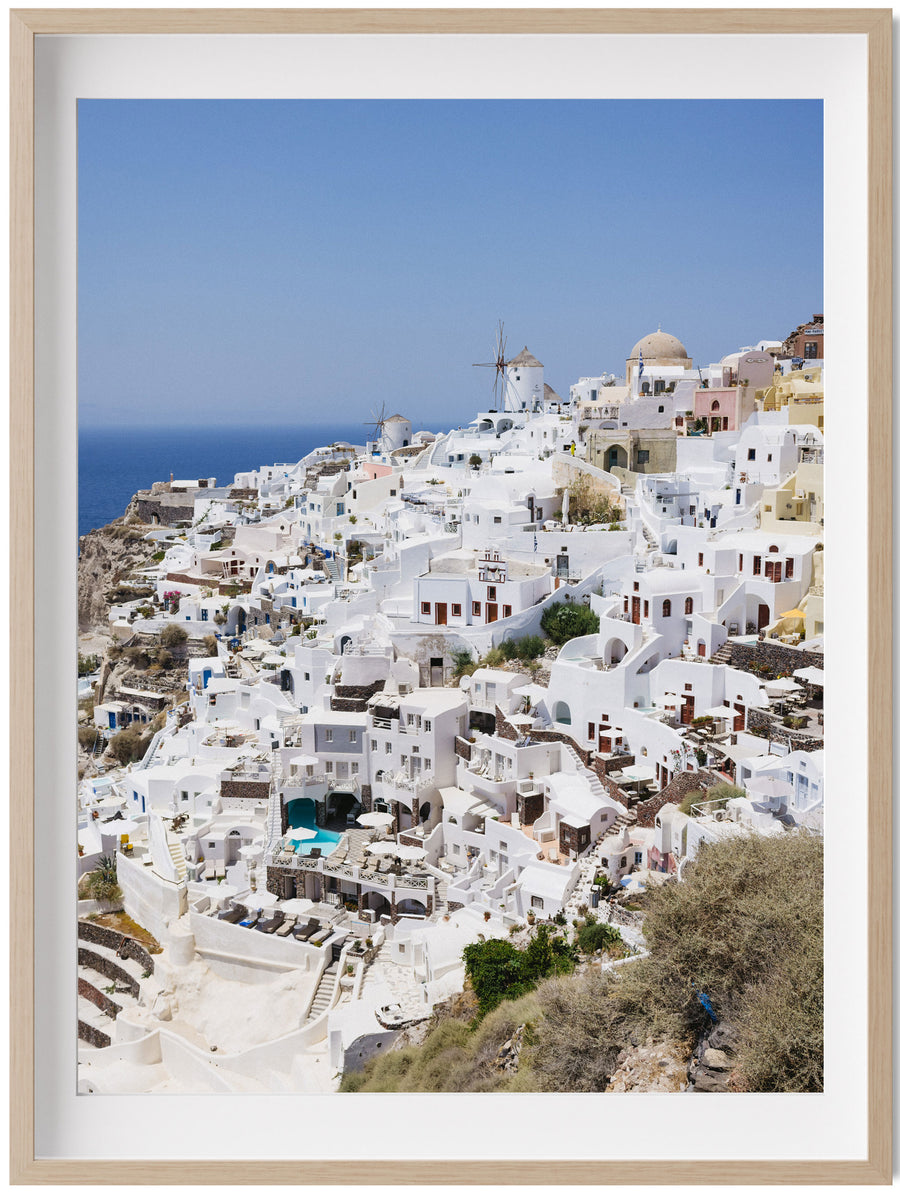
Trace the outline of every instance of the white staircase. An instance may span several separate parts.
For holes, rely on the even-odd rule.
[[[187,867],[181,840],[169,830],[167,833],[167,840],[168,850],[171,857],[177,873],[179,882],[184,883],[187,879]]]
[[[306,1020],[308,1022],[317,1018],[330,1007],[337,978],[338,967],[336,963],[332,963],[322,974]]]

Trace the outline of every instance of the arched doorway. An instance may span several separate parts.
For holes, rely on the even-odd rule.
[[[340,639],[340,653],[344,654],[347,648],[351,643],[352,639],[350,635],[346,635]]]
[[[555,706],[554,713],[554,720],[558,723],[567,725],[571,725],[571,712],[567,703],[563,701],[558,701]]]
[[[425,823],[430,819],[431,813],[431,806],[430,802],[426,801],[419,807],[419,817],[420,823]]]
[[[620,638],[612,638],[605,644],[604,651],[603,660],[606,665],[613,666],[621,662],[624,658],[628,649],[627,645]]]
[[[412,915],[421,917],[425,917],[427,914],[426,906],[420,900],[413,898],[401,899],[397,904],[397,911],[399,915]]]
[[[316,829],[316,816],[315,801],[310,798],[298,798],[288,802],[286,806],[288,823],[291,828],[304,827],[311,829]]]
[[[326,799],[325,810],[325,827],[330,830],[337,831],[342,831],[355,824],[356,817],[362,812],[362,805],[354,792],[337,790],[330,792]]]
[[[608,448],[604,454],[603,470],[610,471],[614,467],[619,467],[627,470],[627,453],[621,446],[613,445]]]
[[[390,903],[386,897],[377,891],[369,890],[363,893],[360,900],[360,909],[372,911],[376,919],[384,914],[390,914],[391,907]]]

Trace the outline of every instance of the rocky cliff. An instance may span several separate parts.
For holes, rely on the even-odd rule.
[[[137,523],[126,524],[124,517],[82,536],[79,541],[80,554],[78,565],[78,616],[79,632],[107,631],[109,623],[109,611],[118,587],[132,576],[133,572],[147,565],[158,546],[143,537],[151,527]]]

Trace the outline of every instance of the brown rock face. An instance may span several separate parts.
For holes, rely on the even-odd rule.
[[[150,526],[126,525],[121,519],[107,526],[91,531],[79,540],[78,585],[78,616],[79,632],[86,633],[95,630],[107,631],[109,623],[110,595],[120,582],[126,580],[133,570],[146,565],[159,546],[143,539]]]
[[[690,1045],[682,1041],[665,1040],[659,1041],[648,1040],[644,1045],[628,1047],[619,1054],[617,1069],[610,1079],[606,1092],[672,1093],[686,1091],[688,1086],[688,1064],[690,1057]]]

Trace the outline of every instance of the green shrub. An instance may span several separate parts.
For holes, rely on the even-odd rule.
[[[83,888],[88,897],[103,902],[119,902],[122,897],[122,892],[117,880],[117,866],[115,857],[101,856],[95,869],[86,875],[83,884]]]
[[[608,952],[614,949],[620,950],[623,943],[620,931],[607,923],[598,922],[594,916],[588,914],[576,934],[576,942],[579,949],[586,954],[593,954],[597,952]]]
[[[516,999],[531,990],[539,979],[558,973],[569,971],[573,966],[572,953],[565,941],[557,937],[552,938],[546,924],[540,924],[525,950],[516,949],[509,940],[493,939],[469,945],[463,950],[466,972],[479,1003],[479,1016],[483,1016],[504,1000]]]
[[[571,639],[596,633],[599,627],[599,620],[596,614],[587,606],[581,604],[555,603],[544,610],[541,620],[541,629],[554,644],[560,646]]]
[[[81,747],[92,751],[96,746],[101,735],[98,729],[91,725],[83,725],[78,728],[78,742]]]
[[[471,650],[460,648],[449,652],[454,663],[454,668],[453,673],[455,677],[461,677],[465,675],[471,675],[477,667],[472,657]]]
[[[182,626],[175,624],[168,624],[163,629],[160,635],[160,644],[165,647],[171,647],[180,645],[187,641],[188,637],[188,633]]]
[[[137,725],[131,725],[115,734],[110,740],[106,751],[107,755],[120,764],[125,765],[133,763],[141,759],[149,746],[151,739],[149,735],[145,736],[143,726]]]

